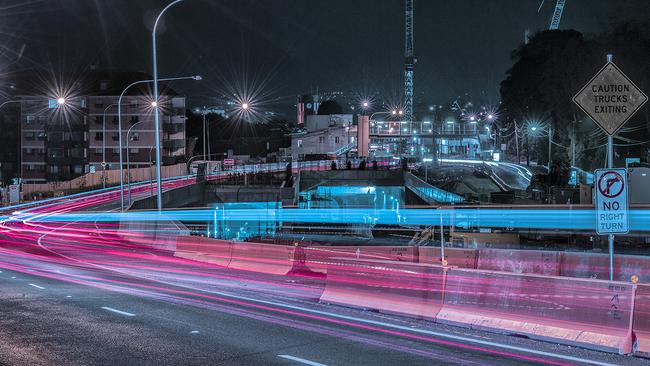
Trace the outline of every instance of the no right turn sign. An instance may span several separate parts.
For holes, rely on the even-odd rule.
[[[626,169],[597,169],[595,178],[596,186],[597,230],[597,234],[615,234],[628,233],[629,229],[627,171]]]

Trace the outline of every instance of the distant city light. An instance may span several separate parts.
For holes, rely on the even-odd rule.
[[[492,114],[488,114],[487,119],[490,120],[494,119],[494,115]]]

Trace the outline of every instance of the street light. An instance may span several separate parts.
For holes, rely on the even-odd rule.
[[[120,195],[121,211],[125,210],[124,209],[124,197],[123,166],[122,143],[122,128],[121,111],[122,99],[129,88],[136,85],[154,82],[153,78],[148,80],[144,80],[136,81],[126,86],[119,96],[117,105],[118,107],[118,133],[119,149],[120,191]],[[202,80],[201,76],[196,75],[194,76],[179,77],[165,78],[159,79],[159,81],[172,81],[192,79],[197,81]],[[156,134],[156,138],[158,139],[159,134]],[[157,112],[153,115],[157,116]],[[158,99],[154,99],[154,103],[155,101]]]
[[[249,104],[245,102],[243,103],[242,103],[241,107],[243,110],[247,110],[249,108]]]
[[[552,136],[553,134],[551,126],[547,127],[548,141],[548,156],[547,169],[550,174],[551,168],[551,163],[552,143]],[[536,132],[538,128],[539,127],[534,125],[530,127],[531,131]]]
[[[110,104],[105,108],[103,112],[103,116],[102,139],[102,166],[103,170],[102,183],[103,188],[105,188],[106,184],[106,165],[107,167],[105,151],[106,152],[105,140],[106,138],[105,134],[106,132],[105,128],[106,126],[106,115],[107,111],[109,108],[117,106],[117,104]]]
[[[139,124],[143,123],[144,122],[148,122],[147,120],[144,120],[137,122],[130,127],[127,131],[126,136],[126,140],[127,162],[127,176],[128,196],[128,200],[127,200],[129,207],[131,204],[131,192],[130,169],[130,155],[129,144],[130,138],[129,140],[129,135],[132,129]],[[155,107],[157,106],[157,102],[153,102],[152,101],[152,106]],[[154,106],[154,103],[156,104],[156,106]],[[151,156],[150,159],[151,161]]]
[[[153,93],[154,91],[153,100],[157,103],[159,99],[158,86],[157,54],[156,41],[156,32],[159,21],[162,16],[169,8],[184,0],[174,0],[165,7],[158,15],[155,21],[152,32],[152,53],[153,75]],[[161,167],[160,135],[159,116],[158,109],[155,109],[154,114],[156,153],[157,194],[157,207],[158,211],[162,211],[162,190]]]
[[[66,99],[63,97],[59,97],[57,100],[57,104],[60,106],[64,105],[66,103]]]

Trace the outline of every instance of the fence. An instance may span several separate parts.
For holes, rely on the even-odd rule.
[[[113,170],[100,171],[93,173],[88,173],[68,181],[43,183],[39,184],[22,184],[22,197],[26,200],[30,199],[32,196],[52,193],[53,194],[60,192],[80,190],[89,187],[94,187],[102,185],[103,178],[108,186],[120,183],[120,175],[119,170]],[[123,170],[125,184],[127,181],[127,174],[130,174],[130,182],[137,182],[147,181],[155,178],[155,168],[146,167],[144,168],[136,168],[128,170]],[[187,169],[185,164],[175,164],[177,165],[161,166],[161,173],[162,178],[167,178],[185,175]]]

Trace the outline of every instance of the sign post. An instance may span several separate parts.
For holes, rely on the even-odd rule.
[[[574,96],[573,100],[607,135],[607,165],[609,169],[600,170],[596,171],[596,178],[597,234],[608,234],[609,248],[610,280],[614,280],[614,233],[628,233],[627,190],[627,169],[613,169],[613,137],[618,131],[649,98],[612,62],[613,56],[608,53],[606,65]],[[610,197],[611,193],[620,188],[620,192],[614,197]]]

